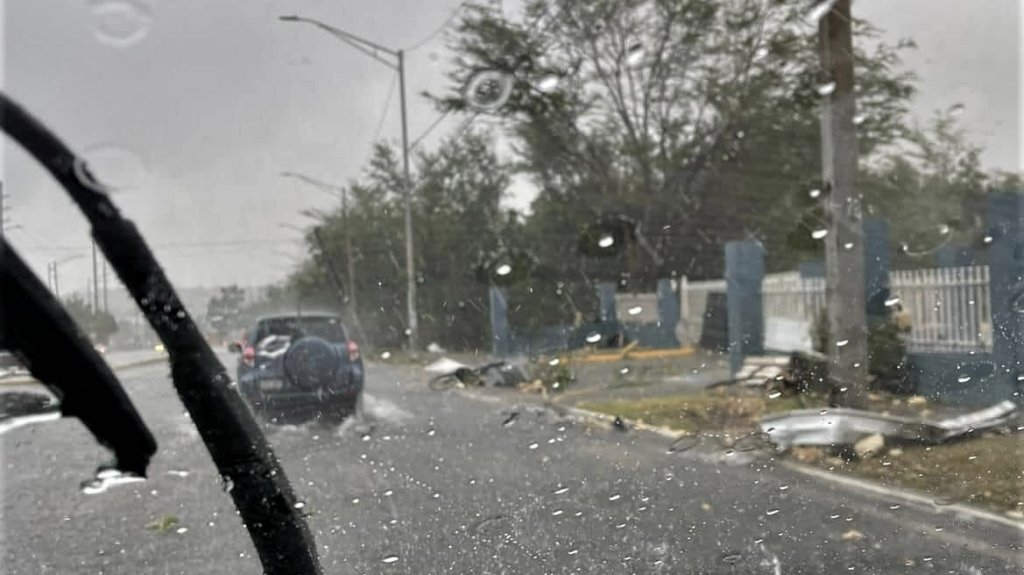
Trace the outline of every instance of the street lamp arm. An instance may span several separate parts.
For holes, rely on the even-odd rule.
[[[295,15],[278,17],[281,21],[290,22],[298,22],[310,24],[319,28],[327,32],[336,38],[344,42],[393,69],[397,70],[396,64],[380,57],[376,52],[382,52],[396,58],[398,57],[398,52],[375,43],[340,29],[316,20]]]
[[[289,171],[285,171],[280,174],[283,177],[287,177],[297,179],[313,186],[334,196],[339,198],[345,193],[345,189],[343,187],[331,184],[300,173]]]

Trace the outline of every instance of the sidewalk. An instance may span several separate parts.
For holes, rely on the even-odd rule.
[[[764,416],[798,409],[829,410],[828,399],[823,395],[768,392],[765,388],[734,385],[708,389],[709,384],[729,379],[724,356],[703,353],[669,363],[636,362],[578,368],[576,383],[566,391],[549,398],[553,404],[664,429],[693,437],[711,437],[724,449],[746,450],[746,442],[758,449],[771,449],[757,425]],[[871,451],[857,449],[855,456],[847,445],[845,453],[837,446],[795,447],[780,455],[790,464],[839,476],[852,476],[887,488],[915,490],[942,506],[960,502],[990,510],[1019,521],[1024,518],[1024,427],[1017,422],[1005,428],[971,434],[966,438],[936,445],[902,442],[878,435],[866,437],[876,444]],[[873,412],[934,419],[973,410],[934,403],[919,397],[898,397],[872,393],[869,409]]]
[[[102,357],[115,372],[123,370],[166,362],[168,357],[165,352],[159,352],[152,349],[148,350],[138,350],[118,351],[110,352]],[[38,381],[26,372],[0,378],[0,386],[4,387],[32,385],[39,385]]]

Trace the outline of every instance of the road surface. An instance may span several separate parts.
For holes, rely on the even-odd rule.
[[[766,456],[727,452],[710,444],[672,454],[664,437],[564,419],[553,412],[511,403],[508,395],[486,401],[451,392],[429,392],[424,376],[407,367],[371,364],[364,418],[333,429],[310,424],[274,428],[270,436],[309,515],[326,573],[766,573],[1020,573],[1022,532],[1018,527],[953,513],[952,509],[854,489],[775,467]],[[114,487],[100,494],[84,495],[78,487],[107,456],[75,419],[16,428],[2,436],[3,572],[10,574],[71,573],[260,573],[254,551],[218,476],[168,380],[166,365],[140,367],[124,373],[126,387],[161,445],[147,481]]]

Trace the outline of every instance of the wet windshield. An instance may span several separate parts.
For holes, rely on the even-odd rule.
[[[285,335],[293,337],[300,337],[307,336],[318,337],[334,343],[345,342],[347,338],[344,328],[339,319],[334,317],[293,317],[291,318],[274,318],[260,320],[254,341],[258,342],[272,335]]]
[[[81,159],[36,159],[15,139],[5,138],[0,176],[0,458],[5,573],[260,573],[270,555],[255,542],[306,522],[313,547],[302,555],[329,573],[1014,573],[1023,570],[1024,487],[1024,149],[1021,144],[1022,7],[1010,0],[390,0],[340,3],[224,0],[202,6],[149,0],[55,0],[2,5],[2,90],[57,134]],[[72,339],[109,366],[158,446],[152,459],[110,463],[116,441],[140,432],[117,424],[103,440],[87,432],[108,419],[76,417],[106,401],[63,393],[48,380],[56,372],[82,390],[97,382],[58,341],[30,354],[18,345],[46,321],[24,311],[7,287],[14,253],[81,332]],[[90,226],[111,211],[80,208],[48,170],[111,201],[138,228],[178,295],[176,300],[121,236]],[[282,466],[260,468],[249,456],[261,447],[263,435]],[[206,342],[226,373],[195,370]],[[277,482],[266,493],[252,488],[256,477]],[[215,414],[196,407],[220,399]]]

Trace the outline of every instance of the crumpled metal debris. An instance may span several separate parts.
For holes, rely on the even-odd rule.
[[[843,408],[796,410],[764,417],[759,424],[762,431],[771,437],[771,441],[780,451],[796,446],[817,446],[852,445],[864,437],[875,434],[902,441],[935,444],[958,438],[972,432],[1001,426],[1008,422],[1020,408],[1015,402],[1007,400],[989,407],[958,416],[936,421],[884,414],[855,409]]]

